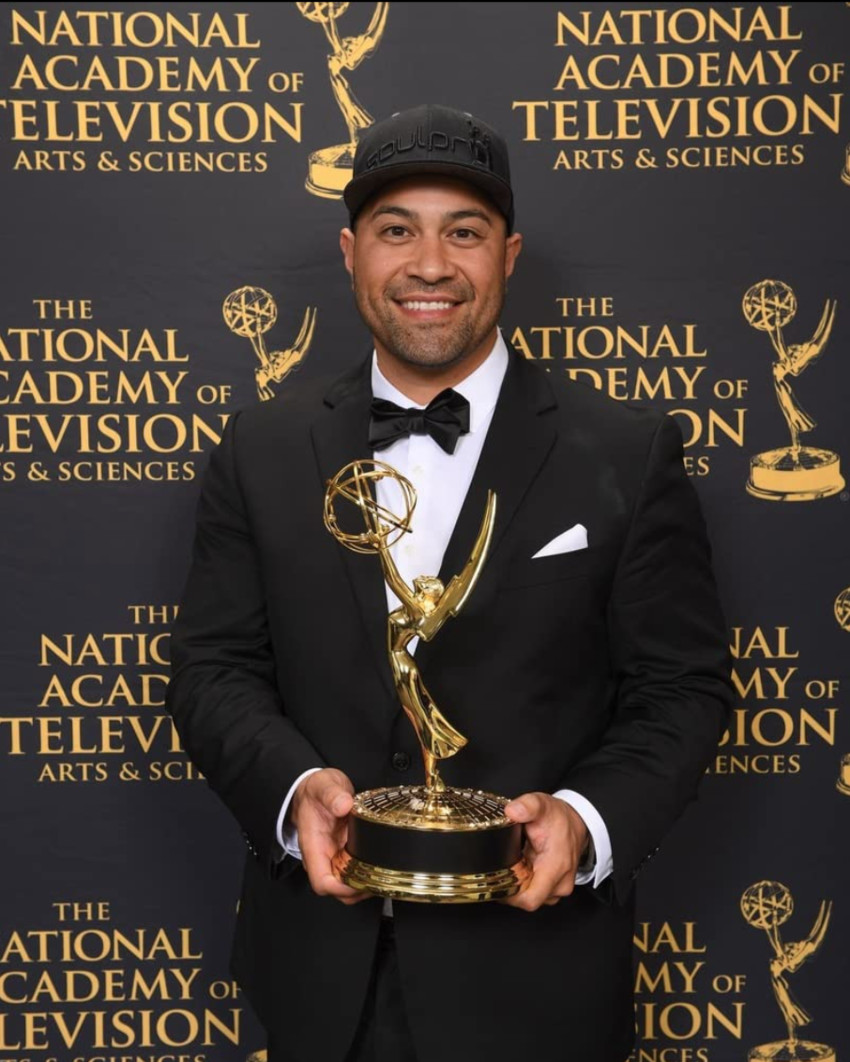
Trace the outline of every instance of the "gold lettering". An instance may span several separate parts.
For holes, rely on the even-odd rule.
[[[802,39],[802,31],[793,32],[790,25],[790,4],[767,7],[758,4],[744,23],[744,7],[733,7],[731,12],[693,7],[673,8],[625,9],[615,13],[605,8],[600,17],[590,10],[579,11],[580,21],[573,19],[561,11],[557,12],[555,47],[566,47],[574,40],[593,48],[607,42],[618,47],[626,45],[665,44],[671,41],[684,44],[694,44],[702,40],[714,43],[724,38],[737,42],[749,42],[760,37],[767,41],[789,41]]]
[[[790,628],[786,626],[773,627],[774,638],[772,642],[763,628],[759,627],[754,628],[752,634],[745,634],[745,628],[739,627],[732,627],[732,640],[730,644],[730,653],[735,658],[747,659],[754,655],[760,655],[767,659],[797,659],[800,655],[799,651],[790,651],[788,645],[788,633]]]
[[[658,952],[664,948],[669,948],[673,953],[700,954],[707,952],[707,945],[697,946],[695,938],[696,922],[683,922],[681,940],[677,935],[671,923],[666,921],[656,930],[650,922],[640,922],[636,928],[633,940],[634,947],[645,954]]]

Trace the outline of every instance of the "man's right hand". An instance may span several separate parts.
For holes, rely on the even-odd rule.
[[[316,894],[332,896],[349,905],[370,897],[371,893],[353,889],[341,882],[333,872],[332,861],[347,841],[348,817],[353,804],[354,788],[349,778],[339,769],[327,768],[313,773],[303,780],[293,795],[290,810],[290,819],[297,831],[302,860],[312,888]]]

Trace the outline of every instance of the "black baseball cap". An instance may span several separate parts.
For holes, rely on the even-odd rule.
[[[342,193],[352,223],[367,200],[384,185],[405,176],[431,174],[455,177],[475,186],[491,199],[506,219],[508,232],[513,229],[514,213],[507,146],[502,136],[491,126],[468,113],[437,104],[424,104],[395,114],[365,130],[358,141],[353,166],[353,176]]]

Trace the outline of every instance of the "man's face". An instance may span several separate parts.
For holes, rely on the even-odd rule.
[[[522,242],[518,233],[506,238],[506,222],[496,207],[472,186],[454,179],[427,176],[402,179],[386,186],[370,199],[357,217],[356,234],[345,228],[340,237],[346,267],[351,274],[358,310],[373,335],[378,353],[417,368],[438,370],[468,360],[473,367],[485,358],[496,339],[496,328],[504,297],[506,278],[511,275]]]

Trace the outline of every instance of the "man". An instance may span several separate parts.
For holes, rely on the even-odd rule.
[[[623,1062],[633,1041],[631,953],[634,878],[689,800],[721,734],[729,700],[725,640],[698,503],[683,470],[680,434],[671,420],[648,410],[629,409],[509,354],[496,328],[506,285],[520,252],[505,144],[496,132],[467,114],[428,105],[392,117],[363,135],[345,198],[352,219],[340,242],[359,310],[373,338],[374,355],[338,381],[297,381],[279,399],[232,417],[203,484],[194,562],[173,641],[174,674],[168,699],[186,748],[242,825],[249,847],[234,953],[234,972],[270,1033],[270,1061],[469,1062],[532,1058]],[[403,578],[439,574],[444,583],[466,562],[490,488],[499,495],[497,524],[487,562],[465,610],[431,643],[418,645],[415,658],[437,703],[470,744],[440,768],[445,780],[512,796],[506,813],[524,825],[531,884],[508,902],[457,906],[395,903],[391,912],[336,880],[330,861],[344,840],[354,791],[422,779],[415,736],[395,697],[386,650],[387,593],[377,561],[344,551],[320,526],[325,482],[348,462],[375,454],[411,479],[421,496],[412,535],[393,554]]]

